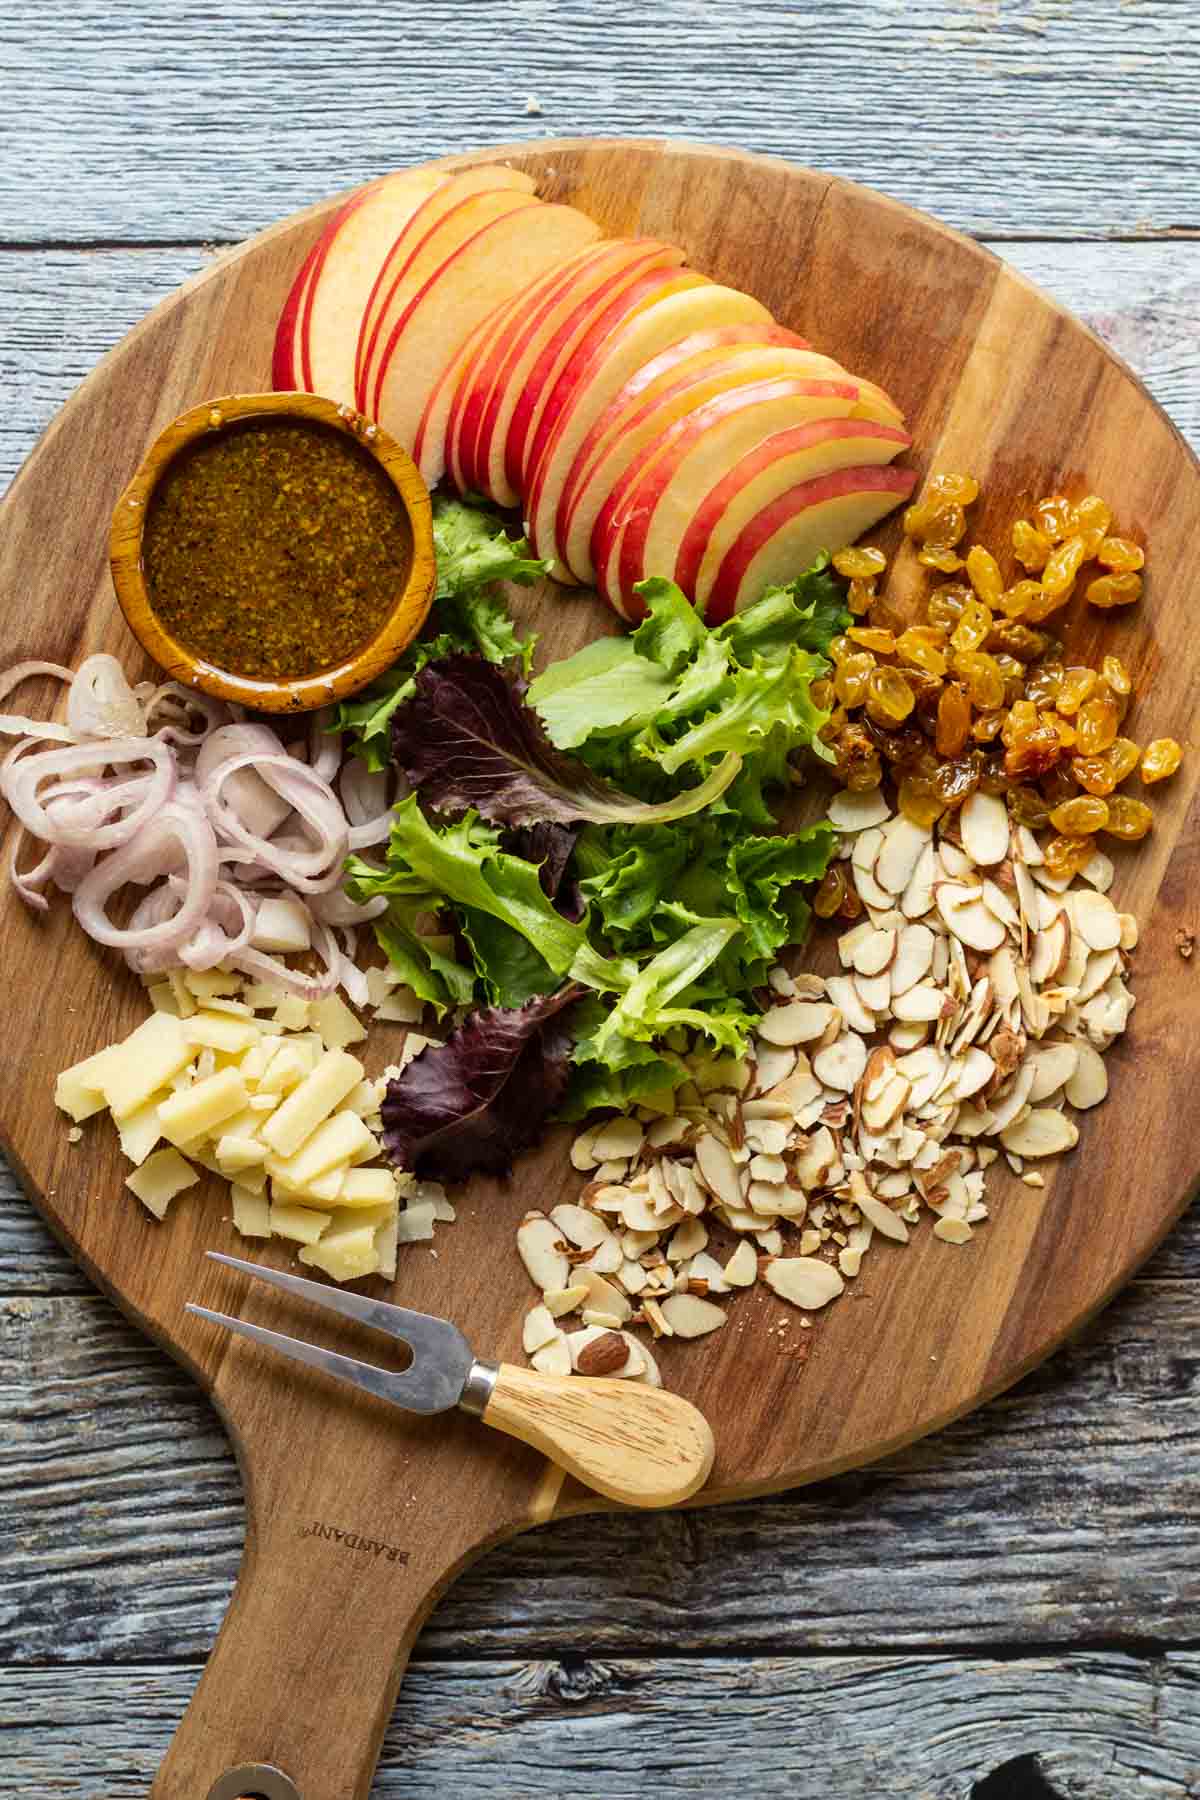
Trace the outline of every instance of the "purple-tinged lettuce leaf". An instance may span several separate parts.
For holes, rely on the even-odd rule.
[[[538,865],[540,883],[543,891],[561,913],[572,922],[580,922],[585,910],[585,903],[577,881],[567,881],[566,877],[578,834],[576,828],[548,821],[531,825],[510,827],[502,836],[502,847],[506,851]]]
[[[569,1078],[573,1040],[561,1016],[586,990],[569,983],[518,1008],[487,1008],[472,1014],[444,1045],[424,1049],[388,1087],[382,1107],[385,1146],[395,1166],[425,1178],[458,1183],[473,1173],[507,1174],[516,1155],[539,1140],[545,1119],[562,1099]]]
[[[535,710],[525,703],[525,681],[480,658],[459,654],[425,666],[416,676],[413,695],[391,715],[392,755],[428,809],[455,817],[472,809],[490,822],[512,826],[544,823],[652,823],[690,816],[715,800],[735,779],[741,764],[737,753],[727,754],[705,781],[657,804],[639,801],[592,773],[584,763],[554,748]]]

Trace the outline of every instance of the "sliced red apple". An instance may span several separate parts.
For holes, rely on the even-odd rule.
[[[591,310],[583,329],[577,332],[576,321],[562,326],[542,348],[516,399],[505,440],[496,446],[504,459],[504,477],[509,489],[527,498],[533,445],[538,440],[547,407],[553,404],[555,394],[568,366],[562,357],[565,342],[572,345],[571,366],[591,361],[599,352],[600,347],[630,320],[671,294],[710,284],[705,276],[677,267],[651,270]]]
[[[496,189],[471,195],[461,201],[425,234],[392,284],[376,321],[378,333],[371,358],[356,380],[356,394],[362,398],[359,410],[377,418],[382,375],[399,323],[426,282],[451,260],[454,254],[488,224],[497,219],[540,206],[541,202],[518,190]]]
[[[605,417],[616,415],[616,424],[606,433],[600,433],[600,447],[585,466],[587,441],[581,446],[560,497],[555,524],[555,539],[560,557],[582,583],[591,583],[596,575],[591,556],[591,535],[602,508],[629,472],[645,467],[644,452],[657,450],[677,420],[696,412],[722,392],[776,377],[804,378],[804,357],[785,342],[772,346],[769,332],[752,327],[754,341],[739,346],[696,353],[654,384],[633,408],[623,405],[620,395],[607,410]]]
[[[479,369],[472,401],[464,410],[463,429],[464,474],[470,483],[502,505],[515,505],[521,496],[508,474],[509,429],[519,406],[534,424],[538,413],[538,394],[544,394],[599,314],[624,317],[631,302],[651,291],[646,284],[654,274],[678,268],[684,260],[681,249],[652,240],[626,240],[600,246],[586,270],[557,285],[529,310],[521,326],[494,338],[485,365]],[[514,438],[514,464],[518,454]]]
[[[320,237],[309,251],[296,275],[279,318],[274,343],[272,361],[272,387],[278,391],[294,391],[302,388],[299,332],[303,317],[303,303],[322,243]]]
[[[768,505],[745,527],[726,554],[713,584],[707,617],[717,623],[757,599],[767,587],[794,579],[823,551],[834,553],[855,541],[910,495],[917,479],[914,470],[889,468],[851,468],[800,484]]]
[[[337,401],[353,405],[355,345],[359,323],[381,260],[405,224],[427,197],[445,183],[445,175],[425,169],[412,169],[390,175],[364,189],[341,210],[321,238],[304,299],[299,337],[301,386]]]
[[[554,527],[560,494],[579,448],[593,425],[635,371],[669,345],[698,330],[740,323],[772,324],[769,313],[756,299],[735,289],[710,283],[662,297],[593,347],[586,341],[562,372],[546,402],[530,448],[525,486],[527,523],[540,555],[554,556]],[[559,558],[553,572],[562,579],[573,579]]]
[[[646,575],[672,575],[679,545],[703,497],[727,471],[774,434],[805,423],[850,416],[860,397],[857,385],[847,378],[838,382],[781,376],[730,388],[674,423],[660,439],[644,447],[612,490],[596,517],[590,548],[598,589],[617,609]]]
[[[594,239],[598,227],[575,207],[533,204],[491,221],[466,242],[414,295],[393,326],[380,372],[378,421],[407,448],[412,447],[429,396],[474,329],[486,315],[549,268]]]
[[[378,352],[382,327],[382,315],[397,283],[408,273],[422,247],[427,246],[443,220],[472,195],[505,191],[527,201],[533,194],[536,183],[526,173],[497,165],[446,175],[440,186],[423,200],[382,256],[357,328],[355,348],[356,405],[363,411],[369,367]]]
[[[889,463],[911,446],[910,435],[898,428],[852,417],[801,424],[772,436],[734,464],[697,505],[677,551],[672,577],[703,614],[719,567],[745,527],[780,496],[805,483],[844,468],[865,468]]]
[[[589,245],[544,273],[529,289],[510,298],[506,303],[493,311],[473,336],[469,351],[457,371],[445,424],[445,450],[446,472],[459,491],[467,491],[473,482],[472,449],[477,432],[479,412],[486,400],[494,358],[524,327],[527,320],[573,279],[584,279],[595,260],[606,256],[613,246],[605,241]]]

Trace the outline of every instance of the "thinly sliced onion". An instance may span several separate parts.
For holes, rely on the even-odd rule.
[[[342,754],[339,739],[331,732],[337,709],[331,705],[314,713],[311,718],[308,739],[308,764],[322,780],[329,784],[336,778],[342,759]]]
[[[129,683],[119,662],[110,654],[94,654],[81,664],[70,686],[67,708],[67,722],[75,738],[127,739],[145,737],[148,733],[146,713]]]
[[[351,758],[343,768],[339,784],[339,791],[350,826],[349,840],[351,849],[361,849],[387,840],[391,830],[391,814],[388,796],[389,780],[388,773],[371,771],[358,758]]]
[[[175,765],[168,747],[149,739],[99,744],[93,742],[16,757],[11,754],[0,773],[0,790],[27,829],[47,843],[71,843],[97,851],[127,843],[169,799],[175,785]],[[45,781],[103,768],[148,762],[153,765],[153,779],[145,785],[139,801],[123,818],[89,828],[85,845],[75,830],[58,824],[40,800],[38,791]]]
[[[378,917],[388,910],[388,898],[382,894],[374,896],[368,901],[360,903],[352,901],[343,889],[339,888],[311,896],[309,906],[312,913],[323,922],[334,927],[356,926]]]
[[[269,839],[292,811],[292,802],[260,777],[252,766],[243,767],[226,776],[221,773],[224,762],[248,750],[258,754],[278,755],[283,753],[284,746],[274,732],[261,724],[229,724],[220,725],[206,736],[196,760],[196,779],[202,788],[212,783],[218,790],[224,784],[226,801],[255,838]]]
[[[216,892],[218,876],[218,848],[215,833],[205,816],[190,808],[170,803],[163,805],[151,822],[132,840],[104,860],[81,882],[73,897],[73,909],[80,924],[95,941],[123,949],[151,948],[168,944],[177,949],[189,941],[206,918]],[[112,895],[128,883],[145,886],[173,871],[180,851],[187,865],[186,888],[175,912],[158,923],[122,928],[113,924],[105,909]]]
[[[202,789],[209,818],[222,838],[252,850],[259,862],[274,870],[291,888],[308,893],[331,889],[338,884],[349,847],[349,831],[343,811],[331,789],[314,771],[283,753],[265,756],[251,750],[223,760]],[[231,775],[250,766],[288,802],[317,840],[303,849],[268,841],[247,828],[220,792]]]
[[[62,665],[41,660],[27,660],[13,666],[0,677],[0,702],[26,680],[39,676],[51,676],[69,684],[74,680],[73,672]]]
[[[314,920],[312,948],[326,965],[321,975],[307,975],[283,963],[271,954],[251,948],[242,949],[228,958],[230,965],[263,981],[279,986],[301,998],[312,1000],[322,998],[334,992],[342,982],[345,971],[344,959],[330,931],[320,921]]]

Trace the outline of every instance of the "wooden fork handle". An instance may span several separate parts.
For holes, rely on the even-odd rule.
[[[714,1438],[704,1415],[680,1396],[632,1381],[591,1377],[552,1377],[504,1363],[497,1372],[493,1391],[480,1417],[487,1424],[539,1450],[591,1489],[625,1505],[647,1508],[672,1506],[692,1496],[706,1481],[714,1459]]]

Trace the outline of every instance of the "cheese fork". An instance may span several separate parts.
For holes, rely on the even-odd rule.
[[[189,1302],[185,1310],[411,1412],[433,1414],[457,1407],[534,1448],[600,1494],[629,1506],[666,1507],[687,1500],[703,1485],[712,1466],[714,1447],[711,1429],[701,1413],[680,1396],[637,1382],[599,1377],[558,1378],[508,1364],[478,1361],[462,1333],[449,1321],[212,1251],[208,1259],[376,1330],[408,1346],[413,1360],[403,1372],[396,1372]]]

